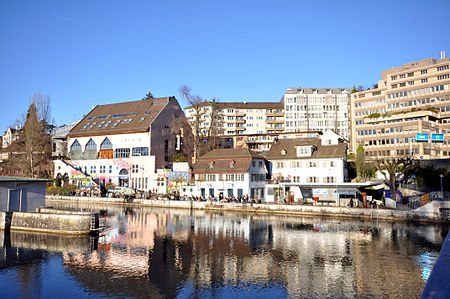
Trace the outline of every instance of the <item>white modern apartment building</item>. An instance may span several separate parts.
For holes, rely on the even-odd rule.
[[[289,88],[283,96],[282,100],[284,104],[285,120],[284,128],[286,132],[312,131],[320,131],[325,132],[329,128],[348,140],[349,138],[349,110],[348,106],[351,89],[345,88]]]
[[[284,132],[284,110],[282,102],[212,102],[205,101],[196,108],[192,106],[185,108],[186,117],[192,125],[195,120],[197,114],[203,119],[200,126],[201,130],[209,130],[211,123],[211,115],[213,107],[218,110],[221,118],[220,126],[221,124],[220,135],[260,134],[271,133],[277,133]],[[200,115],[196,109],[202,110]]]
[[[175,97],[167,97],[103,105],[98,105],[81,120],[70,132],[67,137],[70,160],[55,160],[55,175],[67,175],[72,182],[79,182],[88,177],[98,181],[103,184],[110,183],[121,186],[126,186],[145,191],[156,189],[157,176],[156,169],[167,167],[176,153],[184,153],[188,159],[192,156],[192,136],[189,125]]]

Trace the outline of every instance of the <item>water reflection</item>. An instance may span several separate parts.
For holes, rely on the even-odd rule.
[[[59,206],[69,209],[102,211],[101,221],[106,229],[93,245],[91,240],[76,250],[74,245],[65,249],[57,242],[35,240],[30,243],[55,244],[37,246],[47,252],[61,252],[63,270],[86,296],[97,296],[142,298],[249,297],[267,298],[282,297],[383,297],[390,296],[413,297],[419,296],[448,231],[448,226],[321,218],[223,213],[145,208],[133,209],[84,204],[66,204]],[[36,259],[46,260],[54,258],[41,252],[42,256]],[[33,246],[17,241],[18,246]]]

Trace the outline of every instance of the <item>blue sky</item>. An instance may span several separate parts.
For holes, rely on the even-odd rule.
[[[430,57],[438,58],[442,49],[450,55],[450,1],[254,1],[57,1],[0,1],[0,132],[27,111],[30,98],[36,90],[51,97],[52,115],[57,125],[73,122],[89,112],[94,105],[141,99],[149,90],[156,96],[175,96],[180,99],[178,89],[183,84],[191,86],[194,93],[208,99],[214,97],[223,101],[278,101],[288,87],[351,87],[357,85],[371,86],[379,80],[383,69]]]

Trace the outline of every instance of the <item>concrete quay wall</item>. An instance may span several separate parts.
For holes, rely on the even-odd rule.
[[[201,210],[228,211],[236,212],[267,213],[272,214],[322,216],[371,219],[369,218],[376,218],[382,220],[395,220],[433,222],[450,222],[450,214],[447,212],[450,208],[450,202],[435,202],[429,203],[433,208],[414,211],[406,211],[390,209],[371,209],[323,206],[294,205],[276,204],[251,204],[210,202],[163,200],[153,200],[139,199],[133,203],[125,205],[136,206],[144,206],[166,208],[177,208]],[[117,204],[117,201],[113,201],[109,198],[86,197],[79,201],[95,203],[110,204]],[[46,201],[50,203],[52,200],[63,201],[77,201],[80,197],[47,196]],[[119,204],[126,204],[122,202]]]
[[[77,235],[88,234],[91,232],[92,215],[90,214],[81,215],[73,214],[40,213],[34,212],[0,212],[0,229],[5,230],[16,230],[23,231],[40,232]]]

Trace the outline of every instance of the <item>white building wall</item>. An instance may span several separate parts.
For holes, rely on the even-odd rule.
[[[94,179],[98,179],[102,183],[112,183],[117,186],[122,184],[119,179],[120,177],[123,181],[123,185],[136,189],[146,191],[152,190],[157,188],[156,182],[157,180],[157,176],[155,172],[155,156],[144,156],[140,157],[136,157],[111,159],[72,160],[65,161],[76,168],[80,167],[85,172],[89,174]],[[67,174],[71,182],[81,181],[87,177],[81,172],[59,160],[54,161],[55,176]],[[120,175],[121,170],[126,170],[129,175]]]
[[[345,181],[344,172],[344,159],[334,158],[332,159],[309,159],[277,160],[271,160],[272,166],[272,173],[273,179],[282,175],[285,179],[289,179],[293,182],[304,183],[308,183],[308,177],[317,177],[318,179],[317,183],[326,183],[325,177],[334,177],[336,183],[341,183]],[[294,177],[299,177],[300,181],[294,181]],[[317,166],[313,167],[310,167],[310,163]],[[281,168],[279,163],[283,163]]]
[[[82,147],[82,151],[84,151],[87,144],[91,138],[95,142],[97,147],[97,151],[100,151],[100,146],[107,137],[113,145],[113,149],[120,148],[128,148],[132,149],[134,147],[149,147],[149,153],[150,151],[150,132],[146,132],[144,133],[116,134],[114,135],[102,135],[98,136],[80,137],[68,138],[68,150],[70,154],[70,149],[75,140],[78,140]]]
[[[284,96],[285,124],[285,132],[306,131],[324,131],[328,129],[337,130],[337,133],[347,139],[349,138],[349,113],[348,104],[349,100],[348,96],[349,92],[346,90],[339,94],[335,94],[327,93],[323,94],[319,93],[305,93],[300,89],[296,92],[293,91],[296,89],[290,89]]]

